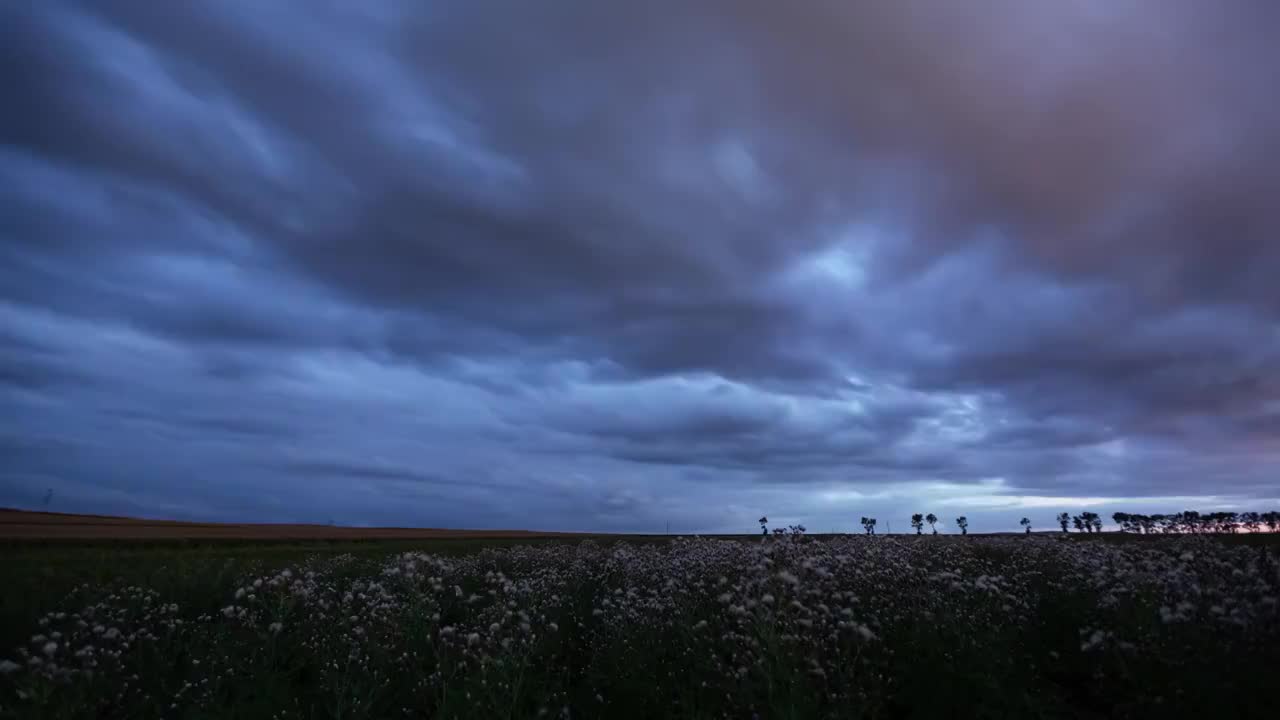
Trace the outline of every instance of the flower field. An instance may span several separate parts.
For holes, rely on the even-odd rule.
[[[465,554],[399,551],[324,554],[303,558],[255,556],[149,568],[146,583],[99,570],[93,580],[35,599],[29,627],[4,629],[13,646],[0,648],[0,717],[640,718],[977,717],[1259,717],[1268,712],[1280,658],[1280,556],[1274,543],[1225,543],[1207,536],[1106,542],[1037,534],[1029,537],[849,537],[734,540],[697,538],[647,542],[553,542],[479,549]]]

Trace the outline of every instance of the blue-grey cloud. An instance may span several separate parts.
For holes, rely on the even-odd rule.
[[[1160,0],[1048,7],[996,0],[959,10],[928,3],[662,3],[623,8],[575,2],[531,8],[394,2],[170,5],[126,1],[17,3],[0,9],[0,72],[8,111],[0,119],[0,441],[11,459],[0,473],[0,502],[33,506],[49,487],[74,508],[202,517],[549,527],[726,529],[764,514],[835,521],[862,506],[900,514],[920,503],[955,504],[994,524],[1053,501],[1234,503],[1271,500],[1280,422],[1280,212],[1271,197],[1280,185],[1280,58],[1268,30],[1280,19],[1269,2]]]

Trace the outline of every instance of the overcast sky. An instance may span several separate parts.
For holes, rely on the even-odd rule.
[[[816,530],[855,529],[862,514],[904,531],[912,511],[969,516],[972,531],[1016,530],[1024,514],[1045,529],[1059,510],[1272,509],[1280,490],[1280,2],[1240,0],[669,2],[152,2],[44,2],[0,4],[0,506],[57,509],[198,519],[647,531],[752,531],[760,514]]]

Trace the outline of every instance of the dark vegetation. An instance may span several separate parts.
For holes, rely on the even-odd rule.
[[[1267,711],[1271,669],[1280,661],[1275,595],[1280,591],[1279,534],[1151,535],[1116,533],[1019,537],[808,536],[790,531],[780,538],[741,537],[732,542],[664,538],[335,542],[5,545],[0,575],[0,658],[42,657],[32,638],[62,627],[67,650],[76,631],[101,647],[91,628],[75,631],[75,612],[98,606],[141,633],[117,671],[105,661],[95,678],[43,679],[24,668],[0,678],[0,715],[18,717],[539,717],[843,717],[1259,717]],[[318,609],[349,594],[366,594],[334,616]],[[255,600],[236,597],[256,578],[269,580]],[[251,613],[240,619],[223,614],[237,604]],[[518,613],[527,613],[532,630],[523,631]]]

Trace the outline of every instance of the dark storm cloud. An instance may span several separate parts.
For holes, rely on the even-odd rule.
[[[221,503],[214,465],[295,496],[308,476],[360,489],[363,517],[388,518],[377,493],[431,492],[441,508],[453,497],[463,520],[520,516],[519,503],[559,522],[610,524],[764,486],[1003,482],[1001,492],[1073,497],[1267,496],[1280,404],[1280,207],[1280,61],[1271,36],[1280,18],[1271,2],[1166,0],[1055,5],[989,0],[961,7],[905,2],[732,3],[520,6],[230,2],[201,6],[132,2],[16,4],[0,10],[0,64],[8,108],[0,122],[0,309],[15,328],[0,360],[0,397],[44,436],[97,447],[107,435],[133,448],[138,427],[179,444],[151,475],[181,470],[200,491],[156,479],[149,491]],[[90,487],[97,469],[65,460],[56,472]],[[468,483],[512,496],[468,494]],[[128,464],[116,452],[92,460]]]
[[[793,395],[703,378],[684,378],[621,384],[600,383],[575,387],[548,400],[507,414],[507,419],[521,427],[539,429],[526,451],[574,454],[593,451],[631,462],[771,473],[774,480],[803,481],[807,473],[852,465],[875,472],[938,470],[937,459],[926,452],[903,453],[897,446],[915,431],[917,422],[945,412],[944,404],[928,397],[902,393],[895,397],[870,397],[849,393],[820,400],[810,397],[798,402]]]

